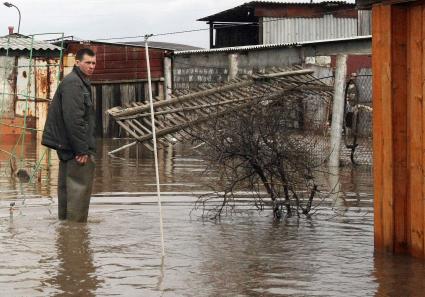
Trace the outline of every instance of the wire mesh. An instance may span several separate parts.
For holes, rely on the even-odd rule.
[[[3,161],[9,162],[11,166],[2,166],[0,174],[18,178],[19,184],[26,183],[34,183],[39,172],[43,160],[50,162],[50,154],[46,148],[42,148],[40,144],[40,133],[44,124],[40,121],[41,114],[45,112],[45,107],[51,99],[52,95],[59,84],[63,56],[62,52],[63,46],[58,48],[59,52],[48,54],[43,49],[37,50],[33,47],[35,43],[35,36],[41,36],[55,34],[59,34],[63,40],[64,33],[43,33],[24,36],[9,35],[3,43],[0,53],[0,125],[1,131],[0,136],[2,144],[1,153],[7,157],[2,157]],[[13,44],[17,39],[28,39],[28,48],[18,51],[12,50]],[[37,152],[35,158],[27,156],[27,147],[36,140]],[[5,135],[10,134],[8,142],[5,142]]]
[[[341,158],[354,164],[372,165],[372,114],[373,110],[372,103],[372,74],[371,69],[361,69],[357,75],[350,78],[347,83],[345,101],[345,108],[343,134],[344,144],[342,151]]]

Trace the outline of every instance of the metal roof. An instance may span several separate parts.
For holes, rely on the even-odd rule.
[[[165,42],[149,41],[149,47],[160,49],[163,49],[175,51],[176,51],[199,50],[204,48],[202,48],[198,47],[189,45],[173,43]],[[141,46],[142,46],[146,45],[144,41],[135,41],[131,42],[125,42],[125,44]]]
[[[122,46],[141,47],[145,47],[145,41],[122,41],[116,42],[113,40],[108,41],[98,40],[86,40],[73,36],[66,36],[64,40],[64,44],[73,43],[101,44],[110,45]],[[202,49],[202,48],[194,46],[182,44],[173,43],[165,42],[149,41],[149,47],[156,49],[174,51],[178,51],[193,50]],[[57,45],[61,44],[62,40],[60,39],[55,39],[50,41]]]
[[[174,55],[201,54],[212,53],[221,53],[245,51],[254,50],[268,49],[277,48],[296,47],[300,46],[327,43],[340,42],[358,40],[371,40],[372,36],[368,35],[366,36],[359,36],[346,38],[328,39],[324,40],[308,41],[296,43],[287,43],[269,44],[257,45],[243,46],[222,48],[201,50],[178,51],[174,52]]]
[[[278,1],[251,1],[235,7],[225,10],[209,16],[197,20],[199,21],[203,21],[242,22],[254,22],[258,21],[258,17],[255,16],[255,7],[276,7],[293,6],[316,7],[330,7],[334,8],[340,6],[349,6],[354,8],[355,6],[354,2],[340,1],[334,1],[312,2],[300,2]]]
[[[57,46],[44,41],[34,40],[32,43],[32,38],[30,37],[18,34],[14,34],[0,37],[0,49],[7,50],[9,47],[9,50],[21,50],[19,51],[27,50],[31,50],[31,48],[34,50],[56,50],[60,51],[62,49]]]

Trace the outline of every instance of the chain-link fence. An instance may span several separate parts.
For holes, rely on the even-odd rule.
[[[342,149],[341,157],[344,161],[349,160],[355,164],[361,164],[372,165],[372,78],[372,74],[371,69],[361,69],[357,75],[350,78],[347,83],[345,101],[345,107],[343,133],[344,145]]]

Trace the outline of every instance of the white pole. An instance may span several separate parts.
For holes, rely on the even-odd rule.
[[[230,53],[228,56],[228,77],[228,81],[230,81],[236,78],[238,74],[239,55],[234,53]]]
[[[332,115],[330,147],[329,166],[329,173],[330,195],[334,202],[336,207],[340,209],[344,209],[344,201],[340,199],[341,186],[339,172],[340,152],[340,148],[342,136],[344,109],[344,96],[347,67],[347,55],[337,54],[335,79],[334,84],[334,93]]]
[[[330,141],[331,145],[330,149],[329,166],[335,167],[339,167],[340,147],[342,136],[344,108],[344,99],[345,81],[347,69],[347,55],[343,54],[338,54],[336,62],[336,69],[334,87],[334,93],[332,114],[331,133],[331,137]]]
[[[165,57],[164,60],[164,89],[165,99],[170,99],[172,94],[172,59],[169,57]]]
[[[160,188],[159,173],[159,167],[158,162],[157,145],[156,136],[155,121],[153,103],[150,66],[149,53],[148,38],[152,36],[146,34],[145,39],[145,48],[146,58],[148,77],[148,83],[149,97],[151,116],[151,121],[153,138],[154,152],[155,167],[156,181],[157,195],[159,211],[160,221],[161,244],[162,248],[162,256],[165,256],[164,240],[163,227],[163,219]]]

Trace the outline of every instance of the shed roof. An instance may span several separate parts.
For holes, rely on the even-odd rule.
[[[220,48],[206,49],[196,50],[182,51],[178,51],[173,54],[175,55],[200,54],[217,53],[222,52],[226,53],[233,52],[250,51],[266,49],[296,47],[308,45],[313,45],[338,43],[342,43],[351,41],[362,40],[372,40],[371,34],[366,36],[360,36],[345,38],[330,39],[313,41],[309,41],[294,43],[287,43],[267,44],[259,45],[241,46]]]
[[[203,48],[194,46],[182,44],[175,43],[163,42],[150,41],[149,43],[149,47],[151,47],[161,49],[165,49],[175,51],[195,50],[199,50]],[[144,46],[144,41],[136,41],[132,42],[125,42],[125,44],[141,46]]]
[[[219,22],[257,22],[259,17],[256,10],[260,8],[267,8],[272,9],[290,7],[316,8],[321,8],[325,11],[330,9],[334,10],[351,8],[355,9],[355,4],[344,1],[327,1],[315,3],[279,1],[251,1],[224,11],[205,17],[198,19],[198,21]]]
[[[44,41],[34,40],[31,37],[19,34],[13,34],[0,37],[0,49],[5,50],[9,49],[10,50],[19,50],[17,51],[31,50],[31,48],[34,50],[41,50],[46,51],[44,50],[60,51],[61,49],[60,47]]]
[[[68,36],[63,40],[64,44],[77,43],[84,43],[96,45],[102,44],[107,45],[125,46],[140,47],[144,47],[145,45],[144,41],[127,41],[113,42],[113,40],[109,41],[97,40],[85,40],[78,38],[74,36]],[[163,42],[149,41],[149,47],[151,48],[172,51],[196,50],[202,49],[203,48],[182,44]],[[61,39],[55,39],[50,41],[57,45],[61,44]]]

